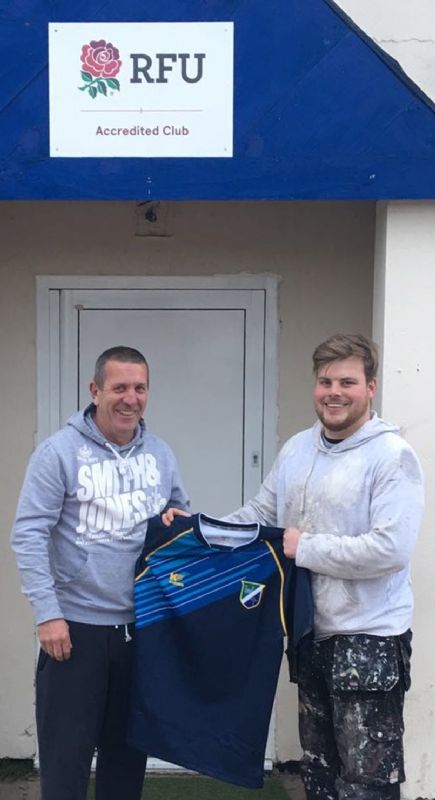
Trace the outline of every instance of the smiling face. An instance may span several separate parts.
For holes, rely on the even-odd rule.
[[[314,394],[314,405],[316,413],[323,425],[325,434],[329,439],[344,439],[351,435],[370,418],[371,401],[376,391],[376,378],[367,381],[364,370],[363,359],[355,356],[340,360],[335,360],[321,366],[317,373]]]
[[[110,442],[120,445],[127,444],[134,436],[136,427],[144,413],[148,398],[148,373],[145,364],[108,360],[105,365],[104,372],[104,384],[100,387],[92,380],[90,387],[93,402],[96,408],[95,417],[95,422],[103,434]]]

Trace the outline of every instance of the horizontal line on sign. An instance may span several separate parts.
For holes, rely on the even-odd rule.
[[[202,113],[204,109],[144,109],[140,108],[138,109],[80,109],[81,113],[149,113]]]

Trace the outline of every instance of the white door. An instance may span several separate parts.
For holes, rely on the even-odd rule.
[[[92,278],[92,287],[87,286],[90,278],[39,278],[38,347],[38,426],[40,439],[60,427],[73,412],[89,402],[89,386],[96,358],[105,349],[119,344],[135,347],[145,354],[150,366],[150,398],[145,420],[149,428],[167,441],[175,452],[193,510],[219,515],[232,511],[255,493],[274,454],[276,399],[274,392],[276,364],[276,316],[274,282],[268,298],[266,290],[272,283],[267,277],[259,288],[245,288],[248,281],[241,279],[241,288],[223,288],[217,279],[185,279],[189,288],[171,288],[172,279],[162,288],[143,288],[130,286],[139,279]],[[271,767],[273,754],[273,734],[268,741],[266,765]],[[210,284],[205,288],[191,288],[194,281]],[[152,759],[150,766],[160,768],[162,763]]]
[[[62,292],[61,315],[61,424],[78,408],[89,402],[89,383],[97,356],[106,348],[119,344],[132,346],[144,352],[150,367],[150,398],[145,420],[150,429],[169,442],[176,454],[193,509],[220,515],[235,509],[258,489],[262,476],[264,369],[264,299],[261,291],[224,292],[147,290],[125,291],[107,290],[97,291],[80,289]]]

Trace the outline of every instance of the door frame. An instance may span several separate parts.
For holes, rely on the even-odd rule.
[[[37,397],[35,446],[60,427],[60,409],[59,394],[60,372],[59,366],[61,354],[60,339],[60,315],[61,292],[65,290],[86,289],[100,290],[104,289],[121,290],[175,290],[180,289],[189,290],[262,290],[264,295],[264,407],[263,430],[263,468],[265,474],[270,468],[276,455],[278,412],[278,340],[279,330],[278,307],[278,276],[266,274],[243,274],[239,275],[193,276],[74,276],[36,275],[37,331],[36,375]]]

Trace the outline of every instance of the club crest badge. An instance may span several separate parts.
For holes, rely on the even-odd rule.
[[[239,596],[241,604],[248,610],[258,607],[261,601],[265,587],[265,585],[260,583],[250,581],[242,580],[240,594]]]

